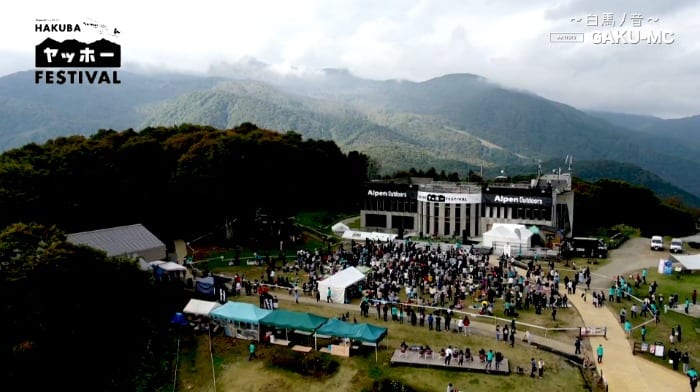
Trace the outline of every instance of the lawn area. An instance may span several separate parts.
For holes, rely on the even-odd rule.
[[[269,346],[261,345],[258,360],[247,362],[247,342],[221,336],[215,337],[213,341],[214,361],[217,382],[216,389],[225,391],[302,390],[309,392],[344,391],[371,391],[372,383],[386,378],[399,381],[418,391],[443,390],[450,381],[461,390],[503,390],[534,391],[558,389],[570,391],[585,390],[579,370],[558,356],[516,343],[515,348],[482,336],[465,336],[452,333],[429,331],[425,328],[414,327],[407,323],[402,325],[394,322],[383,322],[370,317],[368,322],[389,328],[388,340],[383,341],[377,363],[372,349],[350,358],[335,357],[340,363],[339,372],[324,380],[305,377],[269,365],[270,358],[286,348],[273,345]],[[479,348],[500,350],[510,362],[512,368],[518,365],[526,367],[531,357],[545,360],[545,378],[535,379],[515,374],[500,376],[451,371],[437,368],[391,367],[389,362],[393,351],[403,341],[410,345],[430,344],[434,349],[447,346],[468,347],[477,352]],[[207,335],[195,336],[192,344],[183,344],[181,355],[182,364],[178,373],[178,391],[211,391],[213,382]],[[281,300],[280,306],[287,309],[310,312],[329,317],[336,317],[340,311],[331,307],[312,304],[295,304]],[[257,296],[244,297],[234,298],[240,301],[257,303]],[[366,321],[358,316],[358,322]],[[389,349],[385,347],[388,341]]]
[[[691,365],[697,366],[700,359],[700,334],[696,331],[700,326],[700,319],[682,314],[670,310],[666,313],[662,313],[659,324],[651,323],[647,325],[647,342],[664,342],[667,351],[675,346],[682,352],[689,352]],[[658,284],[657,293],[663,294],[666,303],[670,295],[678,293],[681,310],[686,297],[690,298],[694,288],[700,290],[700,274],[681,274],[679,279],[676,275],[662,275],[655,270],[649,269],[649,274],[647,280],[650,284],[655,279]],[[680,325],[682,330],[682,342],[674,345],[669,345],[669,336],[671,328]],[[622,300],[622,303],[607,304],[614,309],[615,314],[619,314],[620,308],[625,307],[629,311],[633,301]],[[633,294],[643,299],[648,293],[648,285],[643,285]],[[644,357],[669,367],[668,361],[645,354]],[[639,329],[633,331],[633,339],[629,340],[631,345],[633,341],[642,341]],[[633,326],[639,325],[643,320],[639,318],[632,320]]]

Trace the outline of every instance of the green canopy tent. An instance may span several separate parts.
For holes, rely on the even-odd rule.
[[[378,327],[370,324],[362,323],[359,324],[346,322],[336,319],[331,319],[316,330],[316,334],[333,336],[361,341],[364,343],[371,343],[375,348],[375,361],[379,360],[377,351],[379,342],[387,336],[388,332],[388,328]]]
[[[260,324],[269,325],[279,328],[284,328],[287,340],[289,339],[287,333],[288,329],[305,331],[310,333],[315,334],[316,330],[328,320],[328,318],[309,313],[290,311],[281,309],[277,309],[261,319]],[[313,342],[316,349],[316,341]]]

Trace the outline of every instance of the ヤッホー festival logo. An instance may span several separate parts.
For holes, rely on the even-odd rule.
[[[76,23],[67,23],[58,19],[35,19],[34,32],[43,35],[44,39],[35,47],[35,84],[121,84],[117,68],[121,66],[121,46],[114,42],[120,33],[117,28],[108,26],[89,19]]]

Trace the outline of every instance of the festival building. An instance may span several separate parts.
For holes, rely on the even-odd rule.
[[[411,235],[445,238],[450,237],[462,238],[464,242],[479,238],[496,223],[507,223],[552,228],[567,236],[573,231],[574,193],[571,187],[571,173],[542,174],[526,183],[514,183],[502,180],[484,184],[453,182],[439,182],[424,178],[408,178],[366,183],[361,214],[361,227],[374,230],[397,233],[400,237]]]

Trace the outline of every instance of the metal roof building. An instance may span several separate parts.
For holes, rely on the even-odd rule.
[[[72,243],[78,245],[86,245],[106,252],[108,257],[125,255],[130,256],[140,256],[148,262],[166,259],[166,245],[152,233],[141,224],[130,225],[77,233],[67,234],[67,240]]]

